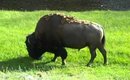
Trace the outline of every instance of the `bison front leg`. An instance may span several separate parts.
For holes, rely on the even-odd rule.
[[[62,61],[62,65],[65,65],[66,64],[65,60],[67,57],[67,50],[66,52],[65,48],[61,47],[59,49],[58,47],[57,54],[59,54],[60,58],[61,56]],[[54,58],[55,58],[55,57],[54,56]]]
[[[55,62],[57,57],[59,56],[55,53],[54,58],[50,61]]]

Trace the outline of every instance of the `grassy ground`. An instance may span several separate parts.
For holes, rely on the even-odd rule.
[[[8,11],[0,11],[0,80],[70,80],[68,79],[75,80],[102,80],[100,79],[107,80],[129,80],[130,78],[130,49],[129,51],[130,45],[130,25],[130,11],[93,11],[75,12],[71,12],[49,11],[38,11],[30,12]],[[52,13],[56,13],[55,12],[65,13],[67,15],[73,16],[78,19],[87,20],[93,21],[103,25],[106,33],[106,47],[108,55],[109,64],[107,66],[103,66],[103,60],[102,56],[98,50],[97,51],[97,56],[92,67],[87,67],[85,66],[91,57],[87,48],[81,49],[80,51],[68,48],[67,49],[68,53],[67,64],[66,66],[61,66],[61,60],[59,57],[56,63],[47,63],[46,65],[46,62],[52,59],[53,55],[54,54],[50,54],[46,53],[41,61],[34,61],[28,57],[28,56],[25,45],[25,39],[28,34],[34,31],[35,27],[36,24],[40,17],[46,14]]]

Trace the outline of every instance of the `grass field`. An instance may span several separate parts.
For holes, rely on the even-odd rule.
[[[53,11],[47,11],[49,10],[41,11],[26,12],[14,11],[2,11],[1,9],[0,14],[0,80],[71,80],[123,80],[130,80],[130,11],[87,11],[79,12]],[[51,60],[53,56],[53,54],[47,54],[49,53],[44,54],[44,56],[42,60],[38,61],[34,61],[30,58],[29,58],[26,50],[25,43],[26,36],[34,31],[36,24],[40,17],[46,14],[52,13],[56,13],[54,12],[64,13],[67,15],[73,16],[78,19],[84,20],[88,20],[96,22],[104,26],[104,29],[106,33],[106,48],[109,62],[107,66],[103,66],[103,58],[99,51],[97,49],[97,56],[92,67],[87,67],[85,66],[89,60],[90,58],[90,54],[88,48],[84,48],[79,51],[75,49],[66,48],[68,52],[67,62],[67,66],[61,66],[61,61],[60,57],[55,63],[47,63],[46,65],[46,62]]]

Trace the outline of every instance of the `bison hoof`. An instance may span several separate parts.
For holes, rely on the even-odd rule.
[[[31,59],[36,60],[41,60],[42,58],[43,57],[35,58],[30,57]]]
[[[107,61],[106,63],[102,64],[105,66],[108,65]]]
[[[55,62],[56,60],[57,59],[52,59],[51,62]]]
[[[41,60],[43,58],[41,57],[37,58],[35,59],[37,60]]]
[[[89,63],[85,66],[90,67],[92,66],[92,63]]]
[[[65,65],[65,63],[62,63],[62,65]]]
[[[62,65],[65,65],[66,63],[66,61],[62,61]]]

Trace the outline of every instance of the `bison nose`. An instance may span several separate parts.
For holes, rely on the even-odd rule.
[[[42,58],[43,57],[40,57],[36,58],[36,60],[41,60]]]
[[[29,53],[29,57],[30,57],[35,60],[41,60],[42,58],[42,56],[39,56],[32,54]]]
[[[37,60],[41,60],[43,58],[41,57],[34,57],[30,56],[32,59]]]

